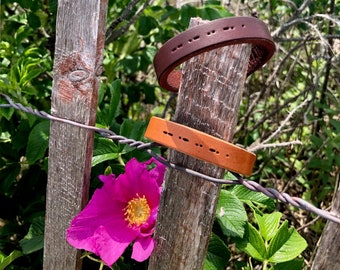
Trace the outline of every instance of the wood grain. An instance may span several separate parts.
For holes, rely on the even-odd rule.
[[[251,48],[250,44],[240,44],[213,50],[193,58],[184,64],[182,82],[178,96],[178,102],[174,118],[177,122],[226,140],[232,140],[235,126],[237,122],[238,114]],[[156,245],[149,264],[149,270],[184,269],[202,269],[208,245],[216,209],[220,186],[176,170],[167,170],[159,211],[155,235]],[[224,170],[215,166],[174,151],[169,151],[169,161],[204,173],[214,177],[223,177]],[[201,19],[195,18],[191,20],[190,27],[203,23]]]
[[[311,270],[336,270],[340,269],[340,225],[334,222],[328,221],[322,233],[318,246],[316,255],[313,261],[313,266],[312,264]],[[335,194],[332,209],[331,211],[333,215],[340,216],[340,186]]]
[[[99,76],[101,72],[101,66],[105,37],[105,29],[108,0],[77,0],[73,1],[59,0],[58,5],[53,85],[52,90],[52,106],[51,111],[53,115],[89,125],[94,125],[95,121],[99,86]],[[72,218],[78,214],[88,200],[89,184],[93,146],[93,132],[63,123],[51,122],[50,131],[47,193],[44,250],[44,269],[81,269],[80,253],[66,242],[65,232]]]

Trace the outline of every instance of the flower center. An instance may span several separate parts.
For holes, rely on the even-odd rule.
[[[145,196],[141,197],[137,194],[136,193],[137,197],[130,200],[127,205],[124,209],[124,213],[125,219],[129,224],[129,226],[134,226],[132,225],[139,226],[146,222],[150,215],[150,208],[146,199]]]

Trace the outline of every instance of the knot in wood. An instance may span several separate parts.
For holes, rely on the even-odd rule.
[[[84,80],[88,78],[89,76],[89,72],[85,70],[78,70],[74,71],[67,75],[68,79],[72,82],[79,82]]]

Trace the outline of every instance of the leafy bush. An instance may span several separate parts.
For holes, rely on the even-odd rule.
[[[280,148],[263,148],[258,151],[257,170],[251,178],[267,186],[276,188],[311,201],[318,206],[329,206],[339,172],[339,116],[338,69],[339,49],[335,46],[339,39],[325,38],[327,34],[339,34],[339,30],[331,27],[331,23],[340,24],[332,15],[322,14],[329,1],[313,1],[303,9],[279,1],[259,1],[236,7],[231,3],[226,10],[218,1],[207,1],[203,7],[184,6],[176,8],[159,1],[158,5],[147,7],[134,22],[106,46],[103,64],[104,70],[99,96],[96,125],[108,128],[121,135],[138,140],[142,140],[147,121],[153,115],[171,116],[174,108],[174,98],[159,88],[152,67],[153,57],[162,43],[187,28],[190,17],[198,16],[210,20],[243,12],[249,14],[256,8],[261,19],[269,24],[278,48],[275,56],[267,65],[248,80],[241,105],[239,125],[235,137],[239,144],[257,146],[280,128],[280,133],[269,142],[275,144],[299,139],[303,144]],[[6,206],[0,208],[0,269],[40,269],[42,262],[43,225],[45,211],[45,198],[47,175],[49,123],[34,116],[7,108],[0,108],[0,204]],[[306,248],[306,243],[295,230],[312,220],[307,229],[301,232],[310,245],[303,254],[306,260],[312,260],[311,253],[325,224],[323,220],[314,221],[314,214],[298,212],[289,207],[278,205],[263,195],[236,186],[223,188],[220,196],[213,233],[210,241],[204,269],[225,269],[228,265],[238,269],[253,269],[258,265],[273,269],[303,269],[303,260],[296,257]],[[51,106],[50,101],[55,32],[56,1],[1,1],[0,9],[0,91],[10,96],[18,103],[48,112]],[[124,163],[133,157],[143,160],[148,158],[148,154],[97,136],[92,163],[91,191],[100,185],[96,176],[105,172],[122,173]],[[108,22],[113,22],[121,15],[129,1],[109,1]],[[122,258],[116,266],[122,269],[146,269],[146,264],[139,264]],[[306,105],[297,111],[285,122],[288,114],[306,100]],[[121,29],[129,24],[131,16],[126,18],[113,31]],[[340,6],[336,4],[334,14],[338,14]],[[242,262],[236,261],[236,256],[242,256]],[[254,259],[247,263],[246,255]],[[90,264],[85,258],[84,267]],[[140,5],[132,9],[136,13]],[[282,212],[286,220],[281,222]],[[0,103],[6,103],[1,97]],[[237,248],[230,249],[230,244]]]

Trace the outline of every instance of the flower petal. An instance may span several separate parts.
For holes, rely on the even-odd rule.
[[[152,237],[142,237],[144,238],[139,238],[134,242],[133,247],[131,258],[132,258],[135,260],[140,262],[145,260],[149,258],[154,248],[154,241]]]
[[[152,158],[146,162],[141,163],[134,159],[130,160],[126,165],[125,173],[121,174],[116,178],[113,174],[109,175],[100,175],[99,178],[103,183],[102,188],[96,190],[87,206],[73,219],[70,226],[67,230],[67,241],[73,246],[79,249],[84,249],[92,252],[98,255],[107,265],[111,265],[121,256],[128,245],[134,241],[132,258],[138,261],[143,261],[149,257],[154,247],[154,242],[151,236],[153,234],[155,225],[160,198],[161,186],[164,176],[165,166]],[[129,225],[125,218],[125,211],[129,201],[136,198],[136,196],[146,198],[148,202],[151,212],[147,221],[138,227]],[[154,162],[157,166],[152,169],[148,169],[148,165]]]
[[[159,187],[161,187],[164,179],[164,177],[166,166],[154,158],[152,158],[146,162],[145,163],[149,165],[150,164],[155,163],[156,165],[156,167],[149,171],[149,173],[150,177],[156,181]]]
[[[114,174],[109,174],[111,175],[99,175],[98,177],[104,184],[112,181],[112,184],[116,179],[116,178]]]
[[[137,193],[140,195],[141,176],[146,168],[143,164],[138,162],[135,158],[134,158],[127,162],[127,163],[125,167],[125,173],[119,175],[116,182],[117,185],[116,188],[117,191],[115,195],[118,200],[127,201],[129,201],[135,197]]]
[[[125,220],[123,209],[126,207],[126,203],[115,200],[113,193],[118,191],[113,190],[115,185],[112,184],[112,181],[105,181],[103,187],[96,190],[87,206],[71,221],[71,225],[67,230],[67,241],[73,246],[79,249],[83,249],[97,253],[97,246],[95,241],[96,237],[95,236],[99,227],[104,227],[110,238],[116,241],[131,242],[139,235],[138,229],[130,228]]]
[[[96,249],[94,252],[97,255],[109,266],[116,262],[123,253],[128,246],[132,240],[126,239],[126,241],[122,241],[121,239],[118,241],[113,240],[110,236],[106,229],[102,226],[100,226],[96,231],[94,238]]]
[[[69,230],[69,234],[73,231],[77,234],[76,237],[86,238],[93,234],[96,229],[101,225],[115,223],[116,226],[120,227],[125,225],[124,218],[124,214],[122,209],[125,207],[125,204],[115,201],[112,197],[110,189],[113,187],[108,184],[104,184],[102,188],[96,190],[88,204],[72,221]]]
[[[127,202],[136,197],[136,193],[141,197],[145,196],[146,197],[151,208],[158,207],[160,198],[160,192],[159,187],[155,179],[150,176],[150,173],[147,169],[147,165],[143,163],[139,163],[136,159],[132,159],[126,164],[126,168],[125,173],[118,176],[115,187],[119,191],[116,195],[116,199],[121,201],[125,200]]]

